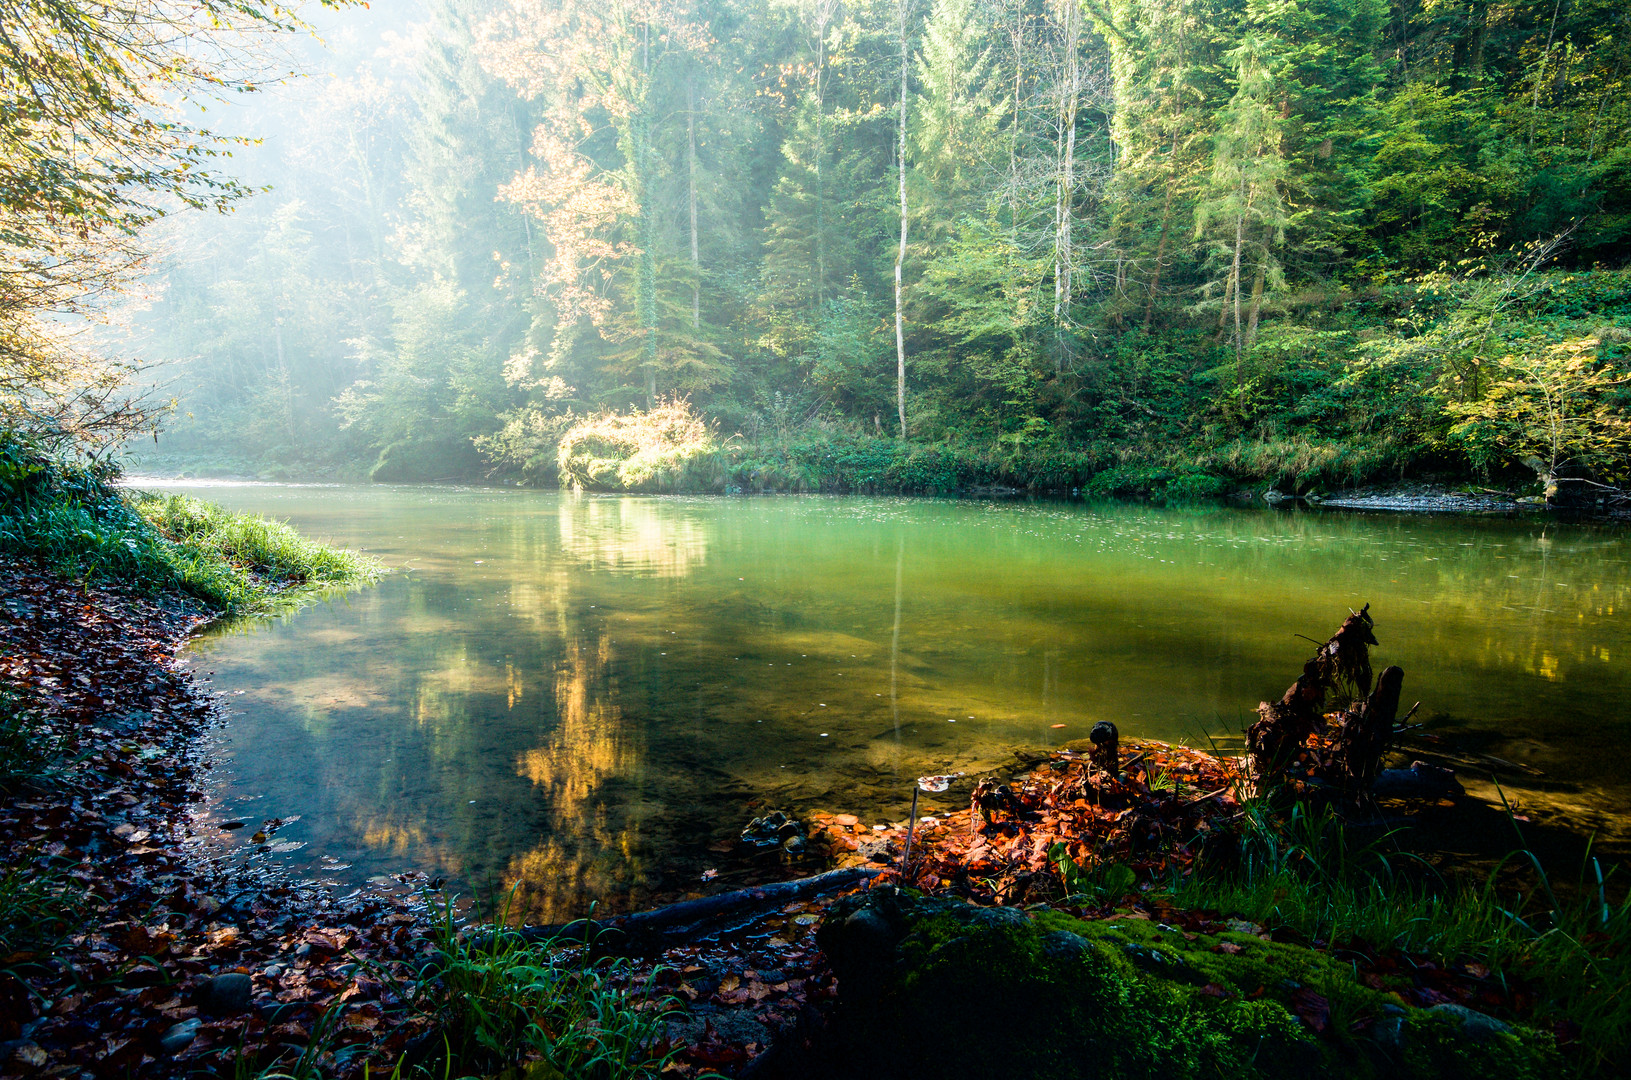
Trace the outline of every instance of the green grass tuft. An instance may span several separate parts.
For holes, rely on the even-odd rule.
[[[678,1000],[656,993],[655,972],[639,980],[627,959],[593,959],[580,940],[532,942],[511,931],[474,935],[459,932],[450,901],[433,902],[436,958],[402,994],[414,1010],[434,1021],[436,1033],[428,1058],[397,1072],[404,1076],[492,1075],[519,1068],[525,1075],[590,1080],[656,1080],[672,1056],[658,1050],[669,1019],[677,1012]]]
[[[33,558],[60,574],[85,581],[120,583],[150,593],[171,591],[188,594],[227,614],[249,614],[291,605],[310,595],[367,583],[382,573],[378,562],[366,556],[307,540],[286,524],[226,510],[190,497],[124,493],[115,486],[117,471],[106,463],[58,460],[14,433],[0,432],[0,552]]]

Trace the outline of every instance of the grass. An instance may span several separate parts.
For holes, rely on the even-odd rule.
[[[644,1080],[658,1077],[672,1054],[658,1052],[667,1022],[679,1008],[677,1000],[655,992],[656,971],[641,981],[626,959],[595,959],[581,940],[532,942],[511,931],[474,935],[460,933],[449,901],[433,906],[437,957],[401,995],[415,1011],[433,1022],[435,1035],[424,1061],[400,1064],[392,1075],[438,1077],[489,1076],[517,1068],[519,1076],[581,1080]]]
[[[226,614],[246,614],[288,605],[309,594],[371,582],[381,571],[376,561],[359,553],[337,549],[304,538],[286,524],[232,511],[182,495],[127,495],[116,487],[117,471],[107,463],[61,460],[46,453],[15,433],[0,432],[0,552],[33,558],[63,575],[90,582],[117,582],[151,593],[176,592],[188,594]]]
[[[89,903],[86,895],[57,873],[31,866],[13,866],[0,875],[0,966],[13,971],[49,957],[65,939],[82,925]]]
[[[1199,872],[1171,883],[1169,897],[1176,906],[1223,912],[1339,946],[1359,942],[1446,962],[1478,962],[1503,981],[1528,983],[1539,999],[1537,1018],[1577,1025],[1573,1059],[1582,1076],[1620,1076],[1631,1063],[1631,896],[1611,901],[1608,880],[1596,858],[1588,858],[1579,880],[1559,890],[1534,854],[1520,844],[1481,884],[1445,883],[1410,857],[1388,850],[1387,837],[1356,848],[1347,838],[1343,824],[1329,811],[1297,806],[1287,815],[1274,815],[1260,803],[1246,806],[1239,863],[1230,871]]]
[[[25,707],[10,688],[0,686],[0,797],[11,797],[23,791],[45,787],[59,772],[65,752],[64,739]]]

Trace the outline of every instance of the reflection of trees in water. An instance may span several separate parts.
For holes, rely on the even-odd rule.
[[[706,562],[708,551],[708,529],[702,520],[671,503],[637,498],[562,497],[557,516],[561,549],[595,569],[602,568],[620,572],[670,578],[685,577]]]
[[[591,643],[571,641],[557,667],[554,682],[555,725],[545,745],[524,750],[516,758],[516,774],[527,779],[548,808],[551,834],[533,849],[511,859],[505,882],[516,889],[515,910],[536,918],[554,922],[581,913],[586,897],[616,903],[640,884],[640,813],[632,806],[610,805],[605,787],[612,779],[641,787],[645,744],[638,726],[627,722],[608,685],[607,672],[612,658],[609,641],[603,637]]]

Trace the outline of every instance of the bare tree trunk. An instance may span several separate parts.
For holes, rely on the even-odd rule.
[[[1056,189],[1055,284],[1054,323],[1058,346],[1055,351],[1055,373],[1063,372],[1063,334],[1069,320],[1073,289],[1072,274],[1074,257],[1073,250],[1074,149],[1076,134],[1076,118],[1079,105],[1079,56],[1080,10],[1075,0],[1062,0],[1064,69],[1059,112],[1060,133],[1063,144]]]
[[[905,395],[905,355],[903,313],[903,266],[907,251],[908,233],[908,210],[906,186],[907,148],[908,58],[907,25],[909,0],[898,0],[899,18],[900,76],[898,181],[900,209],[900,238],[894,270],[895,302],[895,330],[897,350],[897,404],[900,438],[904,441],[907,436],[907,425]]]
[[[1229,290],[1233,298],[1234,341],[1237,365],[1237,386],[1240,382],[1242,355],[1241,304],[1240,299],[1241,266],[1245,234],[1246,207],[1243,202],[1237,213],[1237,226],[1232,263],[1229,280]],[[1245,184],[1243,177],[1240,184],[1240,194],[1244,198]]]
[[[1017,235],[1017,220],[1019,193],[1018,153],[1021,130],[1021,111],[1023,80],[1024,18],[1024,0],[1016,0],[1014,19],[1008,31],[1014,53],[1013,110],[1010,138],[1009,187],[1010,223],[1011,231]]]
[[[693,330],[700,329],[700,271],[697,194],[697,159],[695,125],[695,97],[693,77],[687,76],[688,117],[688,164],[690,251],[693,270]]]
[[[825,294],[824,158],[825,154],[824,130],[825,50],[825,34],[829,20],[836,11],[831,4],[821,4],[817,11],[818,59],[816,75],[816,144],[814,158],[814,167],[816,186],[816,215],[815,248],[817,272],[814,294],[814,307],[819,322]]]
[[[638,300],[640,321],[644,338],[642,356],[646,385],[647,409],[655,406],[657,391],[658,339],[656,293],[655,220],[650,189],[650,119],[648,111],[650,60],[650,22],[643,25],[642,64],[646,77],[646,88],[638,105],[638,113],[631,120],[635,162],[635,182],[640,245]]]

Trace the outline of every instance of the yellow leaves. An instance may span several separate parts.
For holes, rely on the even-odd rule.
[[[1492,447],[1514,460],[1526,462],[1548,478],[1568,464],[1589,470],[1606,479],[1616,479],[1631,473],[1631,418],[1606,395],[1630,382],[1631,378],[1598,358],[1603,342],[1599,332],[1545,344],[1534,342],[1529,349],[1508,353],[1489,366],[1492,373],[1483,393],[1474,400],[1450,405],[1447,410],[1457,421],[1449,433],[1477,457],[1488,457]]]

